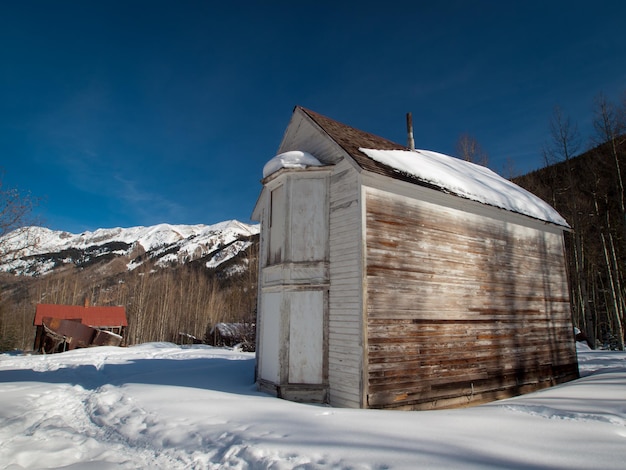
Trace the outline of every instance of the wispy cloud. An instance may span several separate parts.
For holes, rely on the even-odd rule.
[[[171,221],[176,219],[186,212],[185,207],[165,197],[159,192],[143,188],[139,182],[119,175],[114,175],[114,190],[109,195],[124,204],[128,212],[135,214],[137,219],[145,221],[148,225],[161,221]]]

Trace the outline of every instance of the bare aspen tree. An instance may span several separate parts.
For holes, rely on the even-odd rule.
[[[476,163],[483,166],[488,166],[489,160],[487,153],[482,148],[475,137],[467,133],[462,133],[456,143],[456,150],[458,157],[466,161]]]
[[[572,285],[574,304],[574,323],[582,329],[590,340],[591,344],[595,345],[596,331],[595,319],[592,310],[590,309],[586,275],[587,270],[583,239],[583,235],[580,229],[581,225],[581,214],[576,196],[574,196],[569,198],[571,218],[570,222],[574,228],[571,234],[571,242],[574,266],[573,267]],[[566,180],[568,187],[564,189],[571,192],[574,188],[574,179],[571,161],[580,149],[581,141],[577,126],[563,112],[557,105],[554,109],[549,125],[551,142],[544,150],[544,158],[549,162],[564,162],[566,175]]]
[[[34,246],[36,242],[33,232],[28,229],[28,225],[33,225],[38,222],[32,217],[32,211],[37,205],[39,201],[27,193],[22,192],[15,188],[7,187],[4,184],[4,174],[0,170],[0,261],[5,262],[14,258],[25,249]]]
[[[623,240],[626,233],[626,202],[623,173],[619,150],[626,139],[624,135],[626,128],[623,110],[609,102],[604,95],[600,94],[594,99],[594,119],[593,123],[596,133],[596,142],[607,146],[614,166],[618,204],[620,218],[618,234],[619,238]],[[626,320],[626,308],[624,308],[623,274],[621,265],[617,261],[616,248],[609,218],[609,211],[607,206],[606,220],[607,237],[610,239],[608,245],[603,232],[602,234],[602,244],[605,256],[607,273],[610,292],[613,317],[613,331],[617,337],[619,349],[624,349],[624,324]]]
[[[595,117],[593,124],[596,132],[597,139],[597,144],[601,144],[608,143],[615,167],[619,191],[619,200],[621,213],[626,216],[626,206],[624,184],[624,179],[620,162],[619,157],[618,147],[626,138],[623,134],[626,130],[626,123],[622,111],[607,100],[602,93],[595,98],[594,103],[595,107],[594,111]]]
[[[15,188],[7,187],[4,183],[4,173],[0,170],[0,261],[5,263],[15,259],[27,249],[36,246],[37,240],[33,231],[29,229],[28,225],[33,225],[37,222],[32,216],[32,212],[39,202],[28,193],[21,192]],[[6,302],[4,296],[0,296],[0,350],[10,349],[16,347],[22,347],[22,342],[26,335],[22,322],[17,322],[19,315],[14,302]]]
[[[506,157],[505,163],[502,167],[502,175],[506,178],[510,180],[520,176],[520,173],[516,167],[515,161],[510,157]]]
[[[129,326],[129,344],[137,344],[148,341],[149,336],[148,331],[153,323],[152,318],[153,308],[151,304],[151,300],[153,293],[151,289],[152,285],[149,278],[150,272],[150,268],[144,268],[134,277],[132,289],[130,296],[130,304],[127,309]]]

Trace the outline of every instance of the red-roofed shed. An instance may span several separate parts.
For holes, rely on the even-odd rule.
[[[125,309],[123,306],[91,306],[87,305],[83,306],[51,304],[37,304],[34,320],[34,324],[37,328],[34,346],[34,350],[39,350],[42,344],[42,340],[45,330],[44,323],[49,323],[43,319],[69,320],[79,322],[83,325],[101,330],[105,330],[116,334],[122,336],[124,328],[128,326]]]

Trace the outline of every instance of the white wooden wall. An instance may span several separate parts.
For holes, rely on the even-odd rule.
[[[330,402],[332,406],[353,407],[361,407],[362,395],[363,334],[362,259],[362,232],[359,175],[348,161],[344,160],[336,165],[331,178],[330,203],[330,279],[329,302],[329,340],[328,344],[329,368]]]
[[[257,333],[261,347],[256,347],[259,353],[258,362],[258,368],[257,372],[260,378],[273,383],[278,383],[280,376],[280,363],[281,325],[281,315],[282,294],[279,292],[266,292],[261,297],[261,304],[258,309],[264,313],[259,322]]]

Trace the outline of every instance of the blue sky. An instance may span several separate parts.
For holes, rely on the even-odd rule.
[[[556,104],[578,124],[585,143],[591,135],[593,98],[600,92],[616,102],[626,90],[626,1],[531,1],[292,2],[128,1],[33,1],[0,2],[0,165],[4,170],[4,184],[44,198],[38,210],[46,226],[75,233],[103,227],[169,224],[210,224],[229,219],[248,221],[258,194],[263,164],[274,156],[295,105],[301,105],[355,127],[401,143],[406,142],[405,113],[413,112],[416,147],[451,154],[461,133],[471,133],[489,155],[491,168],[503,174],[510,159],[519,173],[542,167],[541,147],[549,140],[549,119]]]

